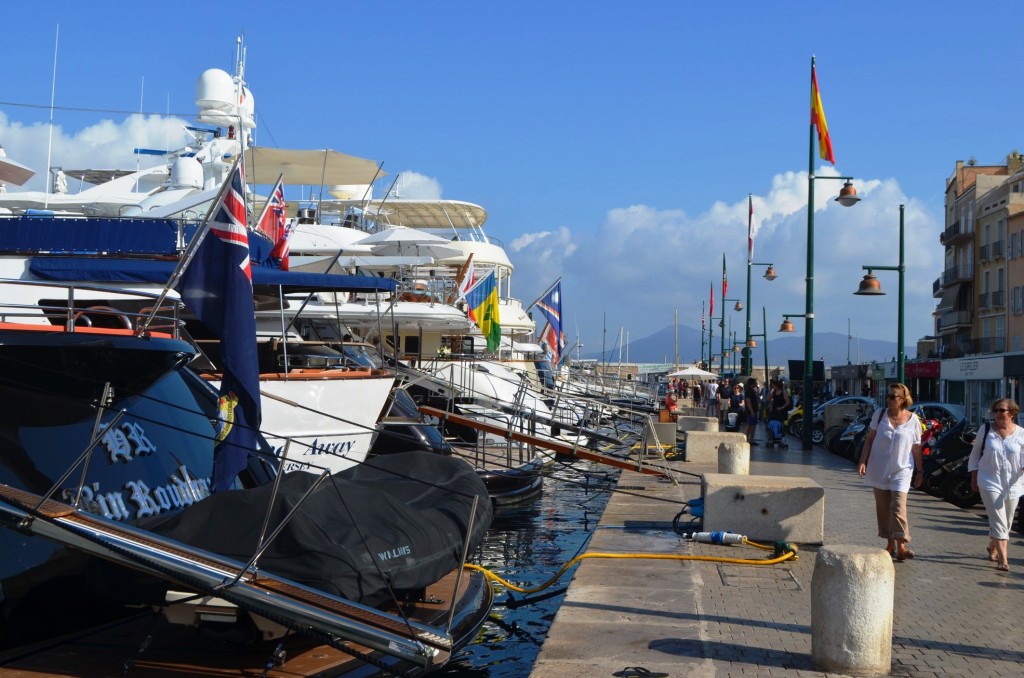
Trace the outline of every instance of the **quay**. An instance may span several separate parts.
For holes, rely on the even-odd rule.
[[[801,545],[798,559],[767,566],[691,561],[592,558],[580,562],[530,675],[537,678],[567,678],[647,674],[622,671],[630,666],[673,677],[798,676],[838,676],[818,669],[811,660],[811,581],[818,547]],[[999,573],[986,558],[988,525],[980,511],[964,510],[919,491],[911,491],[908,502],[914,559],[896,563],[891,675],[921,677],[967,676],[978,678],[1022,675],[1024,663],[1024,541],[1018,531],[1010,535],[1010,573]],[[680,483],[624,471],[586,552],[685,554],[756,559],[769,553],[746,546],[719,546],[682,539],[671,526],[684,501],[700,497],[700,473],[717,473],[717,464],[670,462]],[[750,474],[809,477],[825,490],[824,545],[885,546],[876,535],[873,498],[852,464],[819,448],[805,453],[791,436],[788,451],[751,446]],[[743,534],[742,524],[731,530]]]

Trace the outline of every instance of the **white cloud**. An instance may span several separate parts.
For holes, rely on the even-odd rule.
[[[8,190],[44,190],[49,147],[50,166],[71,169],[132,169],[151,166],[164,161],[156,156],[135,156],[134,148],[171,150],[183,147],[191,139],[184,128],[186,122],[180,119],[155,116],[144,117],[133,115],[120,122],[104,119],[77,132],[67,133],[61,125],[54,125],[51,136],[50,126],[42,122],[26,125],[11,121],[0,111],[0,144],[4,147],[8,157],[35,170],[37,174],[22,187],[8,187]]]
[[[721,312],[722,259],[725,254],[730,297],[746,304],[747,196],[732,203],[714,201],[704,213],[690,216],[680,210],[660,210],[643,204],[611,209],[593,234],[562,227],[556,240],[548,231],[520,237],[513,243],[520,289],[529,281],[526,297],[562,274],[565,316],[579,322],[585,343],[594,346],[604,317],[612,328],[625,327],[635,341],[672,324],[677,309],[680,323],[699,328],[702,302],[707,311],[710,288],[714,289],[717,318]],[[834,201],[842,183],[823,179],[815,182],[814,268],[815,332],[846,332],[848,321],[855,336],[896,341],[897,273],[876,270],[887,296],[878,299],[852,295],[863,275],[862,265],[896,266],[898,258],[899,203],[906,203],[906,341],[911,344],[932,331],[932,282],[942,271],[943,251],[937,240],[942,221],[924,210],[921,202],[905,197],[895,179],[854,180],[862,201],[848,209]],[[761,332],[761,306],[766,306],[770,339],[785,313],[803,314],[807,263],[807,173],[789,172],[774,176],[767,195],[753,195],[756,230],[754,261],[774,264],[779,277],[770,283],[762,279],[764,266],[751,267],[752,332]],[[726,312],[726,323],[739,337],[745,334],[745,313]],[[803,332],[803,320],[794,318],[799,335]]]
[[[399,197],[409,199],[430,200],[441,199],[443,189],[441,184],[437,179],[409,170],[401,171],[395,190]]]

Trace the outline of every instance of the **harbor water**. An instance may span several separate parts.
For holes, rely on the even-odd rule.
[[[494,522],[473,561],[491,570],[509,582],[526,589],[539,587],[557,574],[562,567],[585,549],[602,514],[619,476],[617,469],[579,460],[557,461],[545,471],[544,491],[529,503],[497,509]],[[489,619],[474,642],[462,650],[439,675],[451,678],[509,678],[529,675],[574,572],[574,567],[546,589],[534,594],[517,593],[495,585],[495,604]]]

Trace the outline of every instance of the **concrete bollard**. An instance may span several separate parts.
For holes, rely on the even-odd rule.
[[[717,419],[713,417],[697,416],[679,416],[676,421],[677,425],[677,431],[682,432],[696,431],[705,432],[719,432],[719,425]]]
[[[864,675],[885,675],[890,672],[891,662],[895,572],[890,555],[883,550],[865,546],[838,545],[821,547],[816,557],[811,585],[812,660],[815,666],[826,671]]]
[[[750,461],[750,447],[748,443],[744,442],[721,442],[718,448],[718,470],[719,474],[749,475]]]

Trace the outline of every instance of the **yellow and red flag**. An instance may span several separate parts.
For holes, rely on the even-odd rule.
[[[834,166],[835,162],[834,154],[825,115],[822,104],[816,76],[815,68],[812,62],[811,120],[811,124],[817,128],[819,151],[821,159],[830,161]]]

